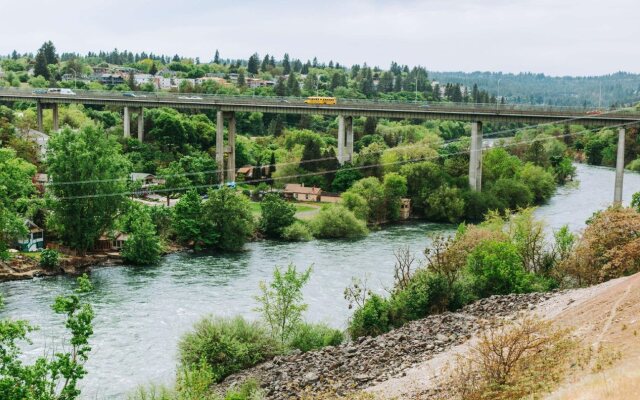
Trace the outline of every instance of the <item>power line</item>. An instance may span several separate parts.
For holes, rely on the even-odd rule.
[[[527,125],[523,127],[509,129],[491,132],[492,133],[483,134],[483,138],[527,129],[531,129],[558,124],[566,124],[578,120],[584,119],[584,117],[573,117],[564,120],[547,122],[537,124]],[[44,186],[59,186],[81,184],[111,182],[126,182],[131,179],[129,177],[119,178],[90,180],[59,182],[47,182]],[[208,170],[196,172],[188,172],[176,174],[155,176],[158,178],[163,179],[185,176],[207,175],[223,173],[237,170],[232,168],[217,170]],[[280,167],[288,165],[295,165],[332,160],[336,159],[336,157],[324,157],[320,158],[271,164],[261,165],[262,168]],[[420,142],[412,145],[387,148],[369,153],[370,154],[379,154],[389,150],[404,150],[423,146]],[[444,140],[441,145],[449,145],[449,144],[462,141],[467,136],[463,136],[455,139]],[[621,111],[632,107],[624,107],[599,114],[599,115]]]
[[[279,180],[329,174],[348,170],[359,170],[391,165],[405,164],[406,163],[427,161],[436,159],[445,158],[456,155],[469,154],[471,150],[467,150],[450,153],[437,155],[432,157],[418,158],[360,166],[355,166],[344,168],[317,172],[313,172],[270,178],[273,180]],[[559,138],[582,134],[594,131],[601,128],[594,128],[581,131],[561,135],[514,142],[509,142],[492,148],[502,148],[548,140],[554,140]],[[170,188],[151,190],[147,192],[151,194],[182,191],[193,189],[217,188],[225,185],[223,184],[207,184],[203,185],[193,185],[177,188]],[[135,190],[125,192],[97,194],[61,197],[56,199],[61,200],[67,200],[93,198],[103,197],[126,196],[138,194]],[[256,179],[254,180],[244,181],[244,183],[259,183],[268,181],[270,179]],[[636,121],[632,122],[610,126],[614,128],[636,124]]]

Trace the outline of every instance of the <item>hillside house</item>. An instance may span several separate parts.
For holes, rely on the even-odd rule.
[[[25,227],[27,228],[28,232],[26,236],[18,239],[16,242],[16,248],[21,251],[36,251],[40,250],[44,248],[44,230],[37,226],[36,224],[29,220],[25,220]]]
[[[285,198],[291,199],[295,199],[299,201],[307,201],[320,202],[321,200],[322,189],[315,187],[305,187],[304,184],[295,184],[291,183],[286,185],[283,192]]]

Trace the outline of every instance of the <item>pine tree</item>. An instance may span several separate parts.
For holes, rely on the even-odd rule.
[[[215,64],[219,64],[220,62],[219,51],[216,49],[213,61]]]
[[[246,82],[245,77],[244,70],[241,69],[238,74],[237,83],[238,87],[242,88],[246,87]]]
[[[50,79],[50,72],[47,65],[46,58],[42,49],[41,48],[38,52],[35,60],[34,73],[35,76],[41,76],[48,80]]]
[[[56,53],[56,49],[52,42],[50,41],[44,43],[40,49],[42,51],[47,65],[52,64],[57,64],[59,60],[58,61],[58,57]]]
[[[278,96],[282,97],[286,96],[287,92],[287,88],[285,84],[285,81],[283,77],[279,77],[276,84],[274,88],[274,93]]]
[[[367,117],[365,120],[363,129],[364,133],[364,135],[370,135],[375,134],[376,129],[377,125],[377,119],[374,117]]]
[[[260,60],[259,62],[259,57],[257,53],[254,53],[253,55],[249,57],[248,61],[247,70],[250,74],[258,74],[259,66]]]
[[[270,64],[269,63],[269,56],[270,55],[266,54],[263,60],[260,68],[262,72],[267,72],[269,69]]]
[[[283,68],[283,74],[288,75],[286,74],[290,74],[291,70],[291,66],[290,64],[289,57],[288,53],[285,53],[282,64]]]
[[[301,73],[305,75],[309,73],[309,69],[311,68],[311,64],[309,60],[302,66]]]
[[[301,94],[299,83],[294,72],[290,72],[287,82],[287,91],[288,95],[293,96],[299,97]]]
[[[154,61],[150,67],[149,74],[154,75],[156,75],[158,71],[157,67]]]

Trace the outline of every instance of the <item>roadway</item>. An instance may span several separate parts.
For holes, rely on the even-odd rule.
[[[336,105],[311,105],[304,102],[305,98],[287,97],[239,96],[160,92],[149,93],[135,92],[135,96],[126,96],[122,92],[73,90],[75,94],[40,93],[32,89],[0,88],[0,102],[26,101],[39,103],[43,105],[76,103],[88,105],[101,105],[117,107],[165,107],[196,110],[208,109],[229,112],[254,112],[296,114],[315,114],[391,118],[432,119],[466,121],[531,123],[560,122],[569,122],[589,126],[608,126],[640,122],[640,110],[633,108],[613,110],[598,110],[570,107],[538,106],[532,105],[455,103],[367,100],[338,98]]]

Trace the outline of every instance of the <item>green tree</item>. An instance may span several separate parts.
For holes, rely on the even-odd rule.
[[[300,86],[295,73],[293,73],[293,72],[289,74],[287,81],[287,94],[290,96],[294,96],[299,97],[301,94]]]
[[[170,196],[183,192],[191,185],[191,181],[186,177],[184,168],[177,162],[171,162],[167,167],[160,170],[160,175],[165,181],[164,188],[168,207],[170,204]]]
[[[216,190],[209,190],[208,194],[209,198],[203,205],[202,213],[204,218],[212,224],[213,228],[219,236],[215,244],[216,248],[227,251],[234,251],[241,250],[248,238],[253,234],[254,222],[249,200],[243,195],[227,187]]]
[[[374,223],[380,223],[386,218],[385,189],[381,182],[375,177],[368,177],[360,180],[353,184],[353,185],[348,191],[360,195],[367,202],[369,209],[368,221]]]
[[[34,73],[35,77],[40,76],[44,78],[48,81],[51,77],[50,72],[48,68],[46,58],[43,51],[39,50],[37,54],[35,60]]]
[[[295,220],[295,209],[294,205],[289,203],[276,194],[267,194],[260,204],[261,208],[260,230],[268,237],[275,238],[281,238],[284,229],[292,224]]]
[[[126,198],[127,184],[127,176],[130,170],[130,162],[122,155],[120,146],[113,136],[107,136],[103,129],[87,126],[76,132],[66,128],[51,138],[48,144],[47,163],[49,176],[54,183],[51,187],[54,223],[59,229],[63,242],[82,253],[92,248],[96,240],[111,227],[116,216],[121,209]]]
[[[285,79],[283,77],[279,77],[274,88],[274,92],[276,96],[278,96],[283,97],[287,95],[287,87],[285,83]]]
[[[460,189],[446,185],[443,185],[427,196],[426,203],[427,207],[426,212],[427,217],[435,221],[449,222],[454,223],[459,221],[465,213],[465,203]]]
[[[295,265],[289,264],[286,271],[282,271],[276,266],[273,273],[273,280],[268,284],[264,282],[260,282],[261,295],[255,298],[260,304],[258,310],[271,329],[272,335],[280,340],[281,344],[285,345],[297,328],[303,321],[302,316],[307,307],[303,300],[302,290],[304,286],[310,278],[311,270],[310,266],[305,272],[298,272]]]
[[[0,386],[0,399],[13,400],[75,400],[82,394],[77,384],[86,374],[85,364],[91,350],[89,340],[93,333],[92,323],[94,318],[92,306],[82,301],[81,294],[92,290],[91,285],[86,275],[78,278],[78,287],[75,294],[57,297],[52,307],[55,313],[66,316],[65,325],[71,335],[68,346],[57,352],[52,356],[39,356],[32,365],[26,363],[17,342],[28,341],[28,334],[37,329],[24,320],[13,321],[8,319],[0,320]]]
[[[349,189],[354,183],[362,178],[362,175],[359,170],[353,168],[353,165],[350,163],[344,163],[336,173],[334,179],[332,183],[332,190],[336,192],[343,192]]]
[[[51,41],[48,41],[43,44],[39,50],[40,51],[42,51],[45,58],[47,64],[56,64],[59,62],[57,52],[56,54],[56,49],[54,45]]]
[[[329,239],[334,238],[357,238],[365,236],[368,234],[366,223],[355,216],[353,212],[341,205],[328,205],[323,207],[311,222],[311,226],[314,236],[321,238],[325,238]]]
[[[383,182],[385,198],[386,202],[387,214],[388,219],[392,221],[398,221],[400,214],[401,198],[407,195],[407,178],[396,173],[389,173],[384,176],[384,182]]]
[[[258,74],[258,71],[260,63],[259,55],[255,52],[253,55],[249,57],[247,68],[247,71],[251,74]]]
[[[132,229],[129,233],[129,237],[123,246],[122,255],[123,259],[129,263],[145,265],[157,263],[160,259],[161,249],[160,239],[156,233],[156,229],[151,219],[149,211],[144,208],[134,208],[134,214],[131,219],[131,225]]]
[[[177,240],[181,243],[190,245],[197,249],[212,247],[216,244],[219,236],[217,232],[213,229],[213,225],[203,217],[203,207],[202,200],[196,190],[188,190],[175,205],[173,226],[176,233]]]

